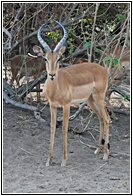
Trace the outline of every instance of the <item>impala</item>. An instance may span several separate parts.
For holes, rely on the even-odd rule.
[[[11,85],[13,84],[14,80],[16,80],[18,86],[20,86],[20,79],[25,76],[33,76],[34,78],[35,79],[39,77],[46,68],[46,67],[41,56],[40,57],[38,53],[38,56],[36,58],[32,58],[34,57],[28,53],[30,55],[17,55],[7,60],[11,63],[10,64],[12,74]],[[40,102],[40,94],[41,93],[37,92],[37,102]],[[37,84],[36,88],[40,89],[40,84]]]
[[[50,146],[49,155],[45,166],[49,166],[51,162],[53,154],[54,137],[56,128],[56,116],[58,107],[63,107],[63,122],[62,127],[63,139],[63,143],[64,151],[61,166],[65,166],[67,159],[67,140],[68,124],[68,120],[70,112],[70,107],[72,103],[80,103],[85,101],[96,114],[98,117],[100,125],[100,134],[98,146],[96,150],[95,149],[95,154],[99,153],[104,146],[104,154],[103,159],[107,161],[109,154],[109,117],[105,107],[105,102],[104,104],[106,90],[108,85],[108,76],[107,72],[105,68],[97,64],[93,63],[85,63],[77,64],[63,68],[59,68],[59,62],[61,55],[65,52],[66,46],[67,32],[63,25],[56,21],[55,22],[63,29],[64,35],[63,37],[57,45],[54,50],[51,50],[47,43],[42,39],[41,34],[42,29],[49,23],[44,24],[39,28],[37,36],[39,41],[43,47],[46,53],[45,56],[42,50],[39,46],[34,46],[33,49],[35,53],[42,53],[42,57],[45,59],[46,65],[47,75],[47,79],[44,86],[43,92],[49,102],[50,107],[51,119],[51,127]]]

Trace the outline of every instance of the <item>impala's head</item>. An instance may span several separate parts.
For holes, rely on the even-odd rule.
[[[42,38],[41,36],[41,32],[45,25],[46,27],[46,25],[50,23],[48,22],[44,24],[39,28],[37,36],[39,41],[43,47],[46,53],[45,55],[40,47],[35,45],[33,48],[33,51],[39,55],[40,57],[40,55],[45,59],[48,78],[52,80],[54,80],[57,74],[59,67],[59,62],[61,55],[65,52],[66,48],[65,43],[66,45],[67,32],[65,28],[64,29],[63,25],[56,21],[55,21],[57,24],[61,26],[64,32],[64,36],[63,37],[60,41],[56,46],[54,50],[51,50],[49,46],[47,44]]]

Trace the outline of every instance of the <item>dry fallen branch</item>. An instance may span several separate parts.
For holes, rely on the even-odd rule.
[[[3,79],[3,89],[6,90],[7,90],[8,94],[13,97],[14,95],[15,97],[15,92],[11,87],[6,81],[7,80]]]
[[[80,113],[82,111],[83,107],[87,105],[86,102],[83,102],[79,107],[79,108],[75,113],[75,114],[69,117],[70,122],[71,121],[75,119]]]
[[[83,128],[82,133],[86,131],[86,130],[90,124],[94,114],[93,111],[91,114],[88,122],[84,129]]]
[[[127,94],[128,93],[130,92],[127,92],[120,87],[121,86],[112,85],[111,89],[116,92],[123,96],[124,98]],[[126,99],[129,101],[131,100],[127,97]]]
[[[80,144],[81,143],[86,146],[92,149],[96,149],[96,146],[91,145],[87,144],[80,140]]]
[[[112,154],[114,154],[111,156],[120,156],[118,155],[126,156],[130,157],[130,154],[122,153],[113,152]]]
[[[22,92],[20,96],[20,98],[24,98],[29,92],[31,92],[32,89],[39,83],[43,80],[46,79],[46,76],[42,75],[40,77],[29,83],[28,87],[27,84],[20,88],[22,89],[18,89],[17,93],[18,91],[18,93],[21,92]]]
[[[5,103],[9,103],[17,107],[19,107],[25,109],[32,110],[33,111],[37,110],[37,107],[31,106],[25,103],[19,102],[20,101],[15,101],[9,98],[7,94],[4,92],[3,93],[3,98],[5,101]]]
[[[82,110],[85,105],[86,107],[86,103],[84,101],[79,107],[79,109],[75,112],[76,113],[69,117],[69,119],[70,121],[74,120],[80,113]],[[58,117],[57,120],[58,122],[62,122],[63,120],[63,118],[62,117]]]
[[[96,172],[105,166],[108,162],[105,162],[104,164],[99,167],[99,168],[94,171],[95,172]]]
[[[118,109],[114,109],[112,110],[116,113],[127,115],[130,116],[130,112]]]
[[[33,156],[35,155],[27,151],[19,146],[18,147],[19,149],[23,151],[32,156]]]
[[[5,101],[5,102],[13,105],[17,107],[19,107],[23,109],[34,111],[34,117],[38,120],[42,122],[46,122],[45,121],[41,116],[40,114],[41,110],[39,111],[38,107],[35,107],[31,105],[31,106],[25,103],[22,103],[18,101],[15,101],[9,98],[5,92],[3,92],[3,98]]]

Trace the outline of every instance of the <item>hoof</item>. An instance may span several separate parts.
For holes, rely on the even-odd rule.
[[[52,157],[49,161],[49,158],[46,163],[46,166],[50,166],[52,162]]]
[[[98,147],[94,152],[94,154],[98,154],[102,149],[104,147]]]
[[[94,154],[98,154],[99,153],[97,148],[94,152]]]
[[[48,167],[50,165],[49,162],[46,162],[46,167]]]
[[[108,161],[109,159],[109,150],[108,153],[104,154],[103,159],[104,161]]]
[[[104,156],[103,159],[105,161],[109,161],[109,158]]]
[[[61,164],[61,166],[64,166],[62,167],[66,166],[66,160],[63,160]]]

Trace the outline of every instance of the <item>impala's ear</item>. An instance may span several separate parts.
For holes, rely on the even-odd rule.
[[[43,56],[44,54],[44,53],[41,47],[40,47],[36,45],[34,45],[33,48],[34,53],[36,53],[38,57],[39,56]]]
[[[59,50],[59,56],[60,56],[65,52],[66,48],[66,46],[62,46]]]

